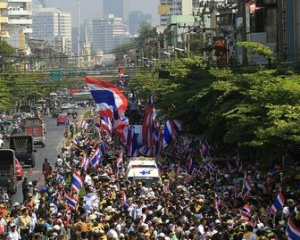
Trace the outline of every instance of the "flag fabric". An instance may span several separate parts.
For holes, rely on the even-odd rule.
[[[128,101],[121,91],[121,90],[114,86],[113,84],[105,82],[89,77],[85,77],[85,80],[90,90],[92,96],[96,104],[98,109],[101,116],[113,117],[116,119],[118,119],[120,115],[126,111],[128,105]]]
[[[82,129],[88,129],[89,125],[89,123],[87,121],[83,119],[81,126]]]
[[[199,140],[199,147],[200,155],[204,158],[206,158],[209,154],[208,148],[209,149],[208,145],[207,140]]]
[[[209,162],[205,164],[204,168],[209,171],[212,170],[216,169],[215,168],[215,167],[212,161],[209,161]]]
[[[86,153],[84,152],[82,161],[81,162],[80,167],[86,171],[87,171],[89,164],[89,159]]]
[[[176,138],[181,130],[182,126],[182,123],[180,121],[176,120],[167,120],[164,126],[164,130],[163,145],[164,148],[167,147],[167,146],[170,142]]]
[[[90,166],[94,167],[95,169],[99,164],[99,159],[101,155],[101,153],[98,147],[93,153],[93,154],[89,161]]]
[[[68,206],[71,210],[75,210],[77,203],[78,203],[77,199],[76,199],[70,195],[68,194],[66,194],[65,197],[66,197],[66,201]]]
[[[72,179],[72,188],[73,192],[74,192],[78,193],[82,187],[83,185],[83,181],[78,171],[74,170],[73,172]]]
[[[101,116],[100,119],[100,128],[102,131],[106,131],[107,133],[107,134],[111,135],[112,133],[112,125],[111,118],[105,116]]]
[[[73,139],[69,141],[71,142],[69,143],[71,143],[73,147],[77,147],[79,142],[77,140]]]
[[[187,170],[188,174],[192,175],[191,174],[193,173],[194,169],[194,165],[193,160],[190,154],[189,155],[187,159]]]
[[[242,207],[242,212],[243,216],[248,217],[248,219],[251,215],[251,208],[249,204],[245,204],[243,208]]]
[[[245,174],[243,183],[242,196],[243,200],[246,202],[248,201],[251,195],[251,191],[254,189],[254,185],[253,184],[246,173]]]
[[[275,199],[274,203],[271,207],[270,210],[273,215],[275,215],[279,209],[280,211],[283,206],[284,206],[285,200],[283,196],[281,191],[280,191]]]
[[[285,234],[287,239],[290,240],[299,240],[300,238],[300,230],[295,224],[291,218],[289,218],[288,221],[286,230],[286,234]]]
[[[116,168],[115,175],[117,180],[118,180],[120,169],[122,169],[123,159],[123,152],[121,151],[117,159],[116,160]]]

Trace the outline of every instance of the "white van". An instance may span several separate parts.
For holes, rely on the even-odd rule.
[[[138,157],[136,158],[131,158],[127,166],[126,171],[126,178],[131,182],[146,182],[146,185],[149,186],[153,183],[160,181],[160,172],[158,168],[155,159],[156,158]]]

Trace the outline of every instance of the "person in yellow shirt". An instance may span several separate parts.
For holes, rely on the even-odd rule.
[[[23,207],[21,216],[19,218],[19,224],[21,239],[29,239],[29,230],[31,219],[31,217],[29,216],[27,208],[24,208]]]

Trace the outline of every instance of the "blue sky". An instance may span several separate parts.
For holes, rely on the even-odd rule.
[[[157,7],[159,3],[159,0],[131,0],[131,10],[140,10],[146,14],[152,14],[153,24],[157,24],[159,23],[157,11]],[[91,19],[96,17],[100,17],[101,10],[102,6],[101,1],[109,1],[111,0],[81,0],[82,4],[81,9],[81,20],[87,19]],[[78,15],[77,0],[47,0],[48,7],[59,7],[64,10],[72,12],[72,21],[74,26],[78,26]],[[124,1],[130,1],[126,0]]]

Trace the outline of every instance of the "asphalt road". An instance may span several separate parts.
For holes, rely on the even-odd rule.
[[[39,187],[43,186],[44,182],[44,178],[42,174],[42,165],[45,158],[49,159],[52,166],[54,166],[55,161],[56,163],[57,155],[60,153],[63,146],[64,140],[63,134],[65,130],[65,126],[62,125],[58,126],[56,124],[56,118],[49,117],[44,117],[43,120],[45,121],[47,129],[46,138],[45,144],[46,144],[44,148],[37,146],[35,149],[37,150],[35,154],[36,164],[35,168],[23,168],[23,178],[27,177],[29,182],[34,180],[38,181]],[[22,180],[18,182],[18,187],[17,192],[12,198],[12,203],[17,202],[21,203],[23,201],[22,188]],[[85,110],[80,108],[78,112],[79,113],[77,119],[79,119]]]

